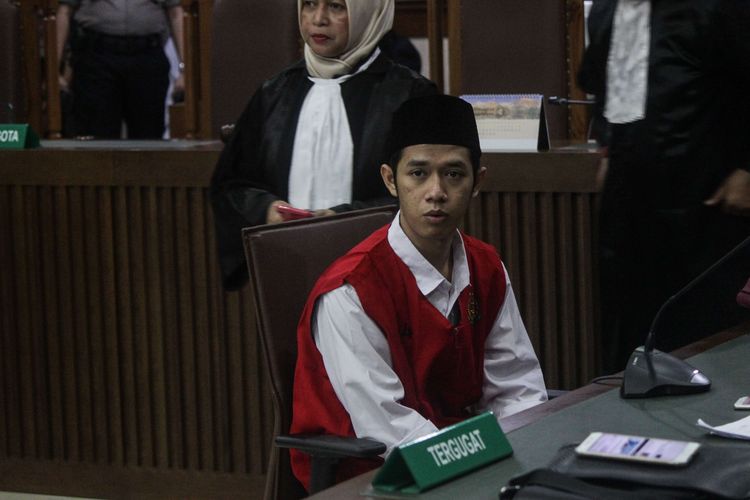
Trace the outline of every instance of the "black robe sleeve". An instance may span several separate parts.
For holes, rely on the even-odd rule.
[[[750,142],[747,137],[750,129],[747,125],[750,114],[750,0],[723,0],[719,7],[715,33],[715,37],[719,42],[716,47],[716,57],[722,58],[723,74],[721,75],[725,81],[725,90],[731,94],[729,98],[731,102],[727,120],[730,124],[728,133],[731,138],[730,146],[734,153],[731,159],[734,163],[733,167],[750,171]]]
[[[211,181],[210,193],[218,242],[219,258],[225,288],[231,290],[241,287],[247,280],[244,252],[241,237],[241,228],[249,226],[265,224],[267,208],[277,197],[268,183],[263,181],[257,154],[260,148],[262,124],[262,91],[258,90],[236,123],[234,132],[221,154]]]

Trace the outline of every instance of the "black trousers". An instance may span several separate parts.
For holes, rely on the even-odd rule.
[[[120,138],[123,120],[127,128],[127,137],[131,139],[160,139],[164,132],[165,99],[169,83],[169,62],[159,42],[146,47],[113,47],[109,44],[83,40],[73,47],[73,60],[74,129],[77,135],[89,135],[98,138]]]
[[[647,174],[655,166],[632,152],[644,147],[636,142],[626,142],[610,149],[610,166],[602,197],[600,228],[601,316],[603,373],[612,373],[622,370],[634,348],[643,345],[653,320],[663,303],[750,235],[750,217],[739,217],[727,215],[717,208],[703,206],[700,201],[669,206],[659,205]],[[738,283],[717,283],[706,289],[682,299],[662,317],[656,341],[656,349],[668,352],[735,324],[748,316],[746,311],[733,304],[733,298],[748,278],[746,274],[736,277]],[[666,185],[655,189],[665,195],[671,187]]]

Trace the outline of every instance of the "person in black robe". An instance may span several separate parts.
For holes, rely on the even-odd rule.
[[[438,93],[433,83],[405,67],[394,63],[380,52],[376,45],[391,28],[394,10],[394,0],[319,0],[310,2],[300,1],[300,28],[305,44],[305,59],[291,66],[264,83],[255,94],[236,124],[234,132],[221,155],[211,182],[211,199],[215,218],[223,285],[228,290],[240,288],[248,280],[241,239],[241,228],[249,226],[283,221],[276,207],[283,204],[311,210],[318,216],[392,202],[380,179],[379,166],[388,160],[386,143],[392,114],[401,103],[412,97]],[[341,98],[321,97],[328,80],[338,82]],[[337,37],[337,31],[342,12],[346,15],[347,39]],[[333,126],[308,133],[323,122],[332,122]],[[322,114],[312,114],[306,109],[317,104]],[[321,150],[331,151],[329,160]],[[339,192],[328,196],[327,190]],[[307,132],[307,140],[299,138]],[[345,143],[350,140],[350,152]]]
[[[608,151],[608,168],[603,188],[600,223],[600,250],[604,373],[622,370],[632,349],[643,343],[659,305],[750,234],[750,143],[747,124],[750,83],[750,0],[612,0],[594,0],[588,23],[590,39],[579,78],[581,86],[596,97],[597,119],[606,131],[600,138]],[[713,332],[705,330],[698,310],[693,317],[688,310],[680,321],[671,321],[658,336],[657,348],[668,351]],[[636,118],[621,120],[604,118],[608,111],[614,116],[623,103],[638,103],[639,77],[646,86]],[[638,30],[637,10],[648,18],[642,19],[640,33],[627,30]],[[608,94],[619,94],[608,102]]]

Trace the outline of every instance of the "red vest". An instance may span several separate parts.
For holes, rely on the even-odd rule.
[[[393,368],[404,386],[403,405],[413,408],[440,428],[457,422],[469,416],[468,408],[481,398],[483,380],[484,344],[503,302],[506,290],[504,273],[500,259],[494,247],[462,234],[467,256],[471,284],[459,295],[460,321],[455,327],[421,293],[411,272],[393,250],[387,240],[388,225],[377,231],[328,268],[313,288],[298,325],[298,354],[294,384],[293,418],[291,433],[312,433],[355,436],[349,416],[335,394],[327,375],[322,358],[314,342],[311,331],[311,317],[318,297],[347,283],[354,287],[366,313],[379,327],[386,337],[390,349]],[[379,466],[382,460],[352,460],[343,460],[338,470],[339,481]],[[309,483],[310,463],[307,454],[291,450],[292,467],[297,478],[307,487]]]

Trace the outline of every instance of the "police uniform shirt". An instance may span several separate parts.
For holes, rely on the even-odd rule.
[[[180,5],[180,0],[60,0],[60,4],[68,4],[75,10],[74,21],[82,28],[104,34],[118,36],[139,36],[159,34],[164,42],[169,37],[169,24],[165,9]]]

